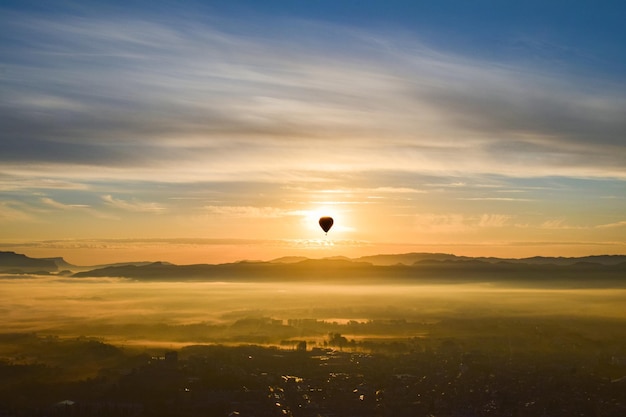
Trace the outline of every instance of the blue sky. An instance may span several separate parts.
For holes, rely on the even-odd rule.
[[[81,261],[101,256],[116,260],[131,248],[149,257],[202,247],[197,261],[301,254],[346,255],[410,250],[455,252],[459,254],[524,256],[547,254],[623,253],[626,246],[626,53],[623,2],[372,1],[54,2],[3,2],[0,6],[0,223],[4,248],[26,247],[46,254],[68,250]],[[336,217],[331,240],[322,240],[314,218],[321,213]]]

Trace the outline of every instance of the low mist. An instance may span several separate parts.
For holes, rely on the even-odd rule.
[[[532,289],[490,284],[402,285],[320,285],[301,283],[145,282],[113,278],[72,279],[56,277],[24,276],[0,276],[3,302],[0,323],[5,332],[33,332],[44,334],[97,337],[123,344],[180,343],[259,343],[276,344],[300,337],[318,340],[331,331],[346,333],[358,340],[369,337],[421,337],[430,333],[429,324],[450,320],[549,318],[620,321],[626,319],[626,289]]]

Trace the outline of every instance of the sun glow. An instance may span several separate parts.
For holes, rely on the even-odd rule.
[[[318,222],[321,217],[325,216],[329,216],[335,218],[334,212],[330,209],[328,205],[320,206],[306,211],[305,212],[303,220],[305,224],[306,229],[310,231],[319,232],[323,232],[320,227]]]
[[[335,235],[341,234],[355,230],[350,224],[348,209],[344,207],[344,203],[338,202],[326,202],[304,212],[305,213],[303,219],[306,229],[315,233],[315,234],[324,233],[319,224],[319,219],[322,217],[332,217],[334,222],[331,229],[327,232],[329,237]]]

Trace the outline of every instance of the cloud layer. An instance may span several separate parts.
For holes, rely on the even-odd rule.
[[[330,208],[346,241],[418,242],[436,244],[537,241],[615,243],[614,252],[626,247],[622,235],[626,210],[626,85],[621,78],[593,78],[566,63],[551,65],[525,57],[556,50],[540,39],[521,39],[523,55],[510,59],[488,59],[453,48],[443,49],[418,30],[385,29],[290,17],[245,18],[179,11],[169,14],[94,12],[87,8],[78,13],[41,14],[6,10],[0,17],[3,34],[0,45],[0,217],[7,239],[195,237],[257,239],[315,239],[316,226],[302,228],[321,210]]]
[[[590,84],[564,74],[483,61],[434,50],[415,39],[309,22],[298,26],[282,22],[284,32],[251,33],[240,24],[177,20],[154,22],[131,17],[60,17],[54,20],[30,18],[2,22],[10,36],[1,46],[6,61],[0,115],[3,139],[1,157],[4,164],[54,165],[76,167],[92,166],[125,170],[125,175],[144,178],[159,169],[170,181],[199,172],[202,176],[255,175],[269,168],[278,173],[320,168],[352,171],[369,169],[422,171],[461,170],[472,173],[502,173],[506,175],[566,175],[623,177],[626,98],[623,85]]]

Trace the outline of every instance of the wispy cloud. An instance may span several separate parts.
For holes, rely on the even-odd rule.
[[[7,222],[16,222],[31,221],[36,220],[36,217],[29,213],[27,208],[22,203],[14,201],[0,201],[0,221]]]
[[[205,208],[209,213],[228,216],[229,217],[267,218],[279,218],[290,213],[287,212],[278,208],[270,207],[235,206],[206,206]]]
[[[89,205],[81,204],[66,204],[56,201],[51,198],[47,197],[41,197],[40,201],[49,207],[62,210],[67,210],[84,209],[91,207]]]
[[[525,198],[502,197],[501,197],[461,197],[457,198],[460,200],[475,201],[509,201],[513,202],[520,201],[531,201],[531,199]]]
[[[134,200],[126,200],[115,198],[110,195],[102,195],[102,200],[110,206],[121,210],[135,212],[160,213],[164,212],[167,208],[158,203],[152,202],[144,202],[133,199]]]
[[[612,223],[591,225],[590,224],[572,225],[567,223],[565,219],[561,218],[562,219],[553,219],[542,222],[539,228],[548,229],[571,230],[591,230],[596,229],[603,230],[609,230],[621,228],[626,227],[626,220],[616,222]]]
[[[31,40],[24,49],[3,44],[5,78],[21,74],[30,82],[6,84],[0,104],[0,118],[9,139],[1,144],[1,160],[126,168],[126,175],[144,178],[152,174],[148,168],[167,165],[166,179],[196,172],[198,176],[248,173],[254,176],[272,166],[272,170],[322,169],[352,170],[356,169],[434,171],[496,172],[508,175],[556,173],[598,176],[623,176],[624,147],[626,98],[610,88],[582,88],[575,78],[476,60],[431,49],[418,40],[376,34],[307,21],[287,39],[270,35],[251,37],[236,20],[227,24],[188,22],[176,19],[158,23],[131,17],[87,17],[79,19],[60,16],[52,20],[21,19],[1,22],[13,36]],[[325,43],[330,37],[315,37],[320,31],[331,34],[341,42]],[[181,165],[168,162],[182,159],[189,162]]]
[[[495,214],[483,214],[480,218],[478,225],[480,227],[502,227],[506,226],[511,218],[511,215]]]
[[[64,179],[31,177],[24,172],[28,170],[21,169],[23,170],[12,175],[5,174],[5,175],[0,174],[0,191],[31,190],[41,189],[50,190],[86,190],[89,188],[87,184],[81,183],[78,181],[72,181]]]
[[[603,229],[609,229],[626,227],[626,220],[624,220],[618,222],[600,225],[596,226],[596,228]]]
[[[416,226],[419,230],[423,230],[428,232],[445,233],[460,233],[465,232],[471,229],[471,226],[467,224],[465,216],[461,214],[431,214],[425,213],[415,216],[416,222]]]
[[[426,231],[430,233],[448,233],[455,234],[468,232],[478,230],[482,228],[501,228],[509,225],[512,215],[498,214],[483,214],[479,216],[475,216],[458,213],[439,214],[427,213],[416,215],[416,225],[419,230]]]

